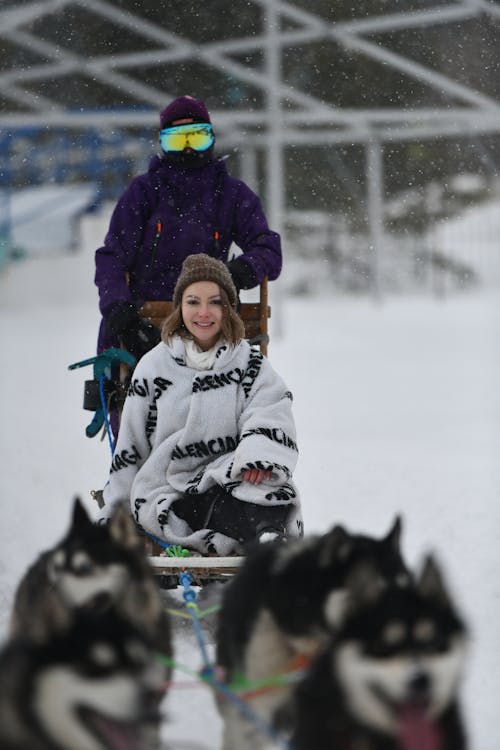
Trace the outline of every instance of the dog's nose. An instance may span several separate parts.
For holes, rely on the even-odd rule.
[[[431,687],[431,679],[427,672],[419,670],[412,675],[408,683],[408,691],[409,697],[413,700],[422,701],[428,698]]]

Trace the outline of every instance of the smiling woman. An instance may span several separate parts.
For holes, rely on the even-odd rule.
[[[174,335],[178,335],[186,342],[189,349],[194,350],[190,342],[194,342],[199,349],[204,350],[212,348],[221,337],[233,345],[238,344],[245,335],[244,326],[236,311],[238,299],[237,292],[229,272],[223,263],[203,253],[187,256],[174,290],[173,299],[174,311],[163,324],[162,338],[168,344]]]
[[[300,502],[292,477],[298,454],[290,391],[265,357],[244,339],[244,326],[237,312],[237,291],[225,263],[200,252],[185,259],[173,296],[174,309],[162,327],[162,341],[141,359],[134,372],[134,381],[146,384],[140,389],[130,388],[126,399],[109,479],[103,493],[104,503],[100,521],[109,519],[117,505],[130,503],[137,524],[160,541],[180,545],[203,552],[226,555],[270,539],[281,540],[302,534]]]
[[[194,341],[201,350],[205,351],[213,347],[218,340],[221,330],[223,316],[222,301],[218,285],[210,281],[200,281],[188,286],[183,295],[182,300],[181,312],[185,327],[193,337]]]

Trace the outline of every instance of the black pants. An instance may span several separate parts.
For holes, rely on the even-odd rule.
[[[260,532],[267,528],[276,530],[285,534],[287,518],[292,508],[292,505],[280,506],[263,506],[239,500],[223,489],[217,486],[202,494],[185,495],[173,503],[171,508],[178,517],[186,521],[192,530],[209,529],[223,534],[239,541],[244,544],[255,540]]]

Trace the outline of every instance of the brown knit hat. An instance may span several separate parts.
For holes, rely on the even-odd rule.
[[[189,255],[184,262],[174,290],[173,299],[174,307],[178,307],[181,303],[184,290],[193,283],[200,281],[211,281],[217,284],[226,292],[230,305],[236,309],[238,299],[237,296],[237,291],[229,271],[224,263],[204,253]]]

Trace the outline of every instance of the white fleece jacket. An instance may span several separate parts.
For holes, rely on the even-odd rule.
[[[187,366],[184,341],[174,336],[171,346],[161,342],[141,359],[134,372],[126,400],[108,482],[104,490],[105,505],[100,517],[110,517],[117,504],[130,502],[137,523],[152,534],[173,544],[181,544],[202,552],[214,547],[219,554],[227,554],[236,548],[236,542],[225,535],[206,530],[193,531],[169,509],[173,501],[187,492],[195,497],[217,483],[236,498],[259,505],[293,505],[288,531],[291,536],[300,536],[302,525],[298,492],[291,478],[297,461],[296,431],[291,408],[292,396],[267,359],[243,341],[235,347],[226,344],[219,346],[212,369],[200,371]],[[257,485],[242,481],[242,472],[250,467],[272,471],[272,478]]]

